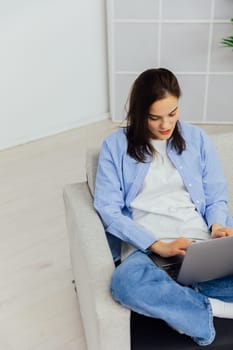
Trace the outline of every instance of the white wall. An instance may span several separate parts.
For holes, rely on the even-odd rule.
[[[105,9],[104,0],[8,0],[0,2],[0,149],[12,146],[107,117],[108,113],[107,76],[105,19]]]

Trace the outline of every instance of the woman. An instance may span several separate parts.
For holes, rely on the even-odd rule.
[[[165,68],[145,70],[135,81],[131,91],[127,116],[127,127],[113,133],[105,139],[100,155],[96,181],[94,205],[103,222],[116,264],[120,258],[120,240],[129,243],[136,249],[114,271],[111,284],[112,296],[121,304],[139,313],[164,320],[172,327],[190,336],[198,345],[208,345],[214,340],[215,334],[213,323],[213,314],[217,317],[223,302],[233,302],[233,278],[229,277],[185,287],[178,284],[152,262],[148,255],[152,251],[163,257],[183,255],[193,239],[207,239],[233,235],[233,222],[228,213],[226,194],[226,183],[214,148],[209,138],[201,129],[183,122],[179,121],[179,108],[178,104],[181,93],[178,82],[173,73]],[[225,313],[223,317],[230,316]]]

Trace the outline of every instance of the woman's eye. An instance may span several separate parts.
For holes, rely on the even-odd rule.
[[[150,115],[149,114],[149,119],[150,119],[154,121],[156,121],[160,119],[154,116]]]

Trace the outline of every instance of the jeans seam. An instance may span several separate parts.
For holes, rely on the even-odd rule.
[[[210,344],[214,341],[216,333],[215,330],[213,323],[213,313],[211,305],[207,297],[207,308],[209,312],[209,319],[208,324],[210,331],[210,335],[209,340],[203,341],[205,340],[197,340],[199,339],[194,337],[193,340],[200,345],[206,346]]]

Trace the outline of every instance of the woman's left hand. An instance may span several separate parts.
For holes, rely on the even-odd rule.
[[[219,238],[229,236],[233,236],[233,228],[229,227],[224,227],[220,225],[216,224],[212,225],[211,239],[212,238]]]

